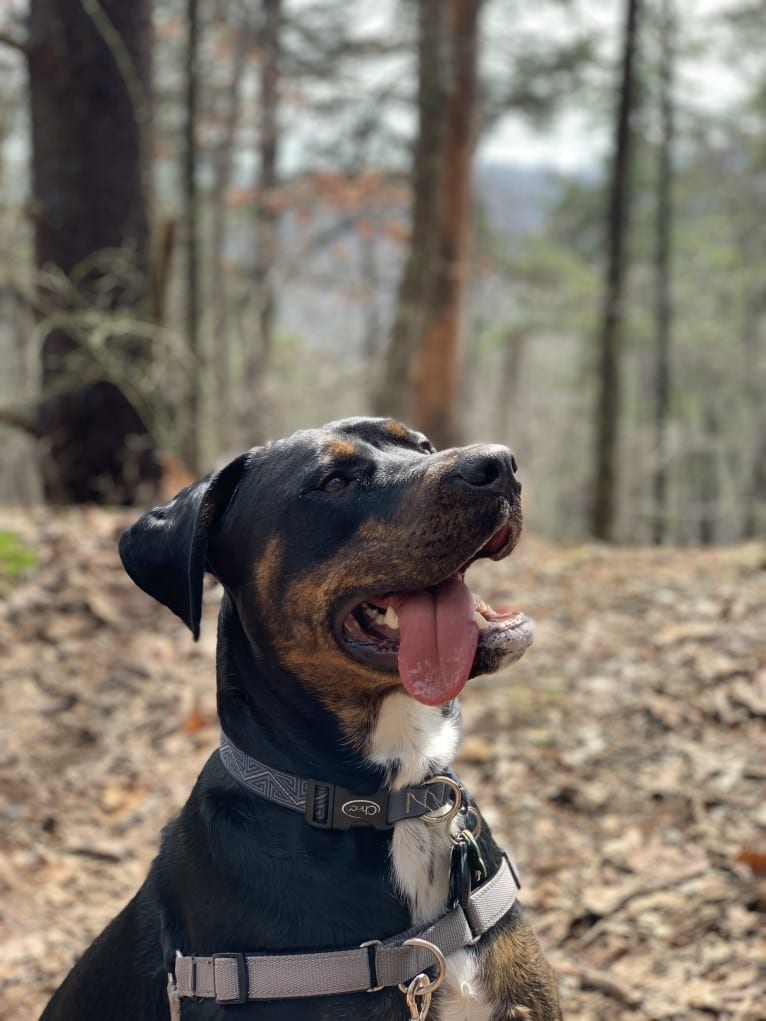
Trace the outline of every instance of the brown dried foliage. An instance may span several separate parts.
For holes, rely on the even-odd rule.
[[[462,698],[467,729],[458,769],[521,868],[524,906],[559,977],[564,1015],[579,1021],[657,1019],[763,1021],[766,998],[766,891],[763,873],[766,842],[766,551],[759,545],[719,551],[556,549],[527,537],[508,562],[475,564],[467,577],[474,590],[496,605],[511,600],[538,622],[537,644],[503,677],[473,680]],[[213,672],[217,589],[208,587],[201,643],[195,646],[183,625],[132,586],[119,565],[114,540],[127,518],[103,512],[3,513],[0,527],[16,531],[40,552],[40,566],[5,597],[0,613],[0,1020],[33,1017],[79,952],[117,911],[145,877],[163,822],[179,808],[217,738]]]

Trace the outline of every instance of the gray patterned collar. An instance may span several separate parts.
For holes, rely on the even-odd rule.
[[[316,780],[304,779],[265,765],[235,746],[222,731],[219,752],[222,764],[236,781],[260,797],[286,808],[302,813],[309,824],[320,829],[346,829],[352,826],[369,826],[379,829],[389,829],[399,820],[420,818],[449,806],[456,810],[467,802],[462,789],[455,778],[445,775],[434,777],[420,785],[394,790],[384,788],[371,795],[358,795],[336,785]]]

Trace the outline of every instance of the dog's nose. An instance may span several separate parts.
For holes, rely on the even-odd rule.
[[[507,448],[499,445],[488,445],[484,446],[467,448],[461,455],[455,467],[454,477],[472,488],[484,488],[489,487],[501,492],[517,491],[520,487],[515,477],[517,466],[515,459]]]

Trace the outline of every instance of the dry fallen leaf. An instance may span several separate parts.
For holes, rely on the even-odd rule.
[[[763,846],[766,769],[763,638],[766,633],[766,575],[743,550],[560,549],[526,536],[508,561],[473,565],[470,587],[492,603],[518,602],[537,623],[536,644],[511,671],[470,682],[461,700],[466,734],[459,772],[500,843],[508,847],[521,871],[526,911],[559,973],[565,1017],[593,1020],[764,1021],[763,994],[766,983],[766,850]],[[215,617],[221,589],[206,588],[201,642],[195,645],[183,624],[137,589],[124,574],[116,550],[116,537],[131,515],[94,510],[59,513],[0,508],[0,528],[18,529],[39,555],[39,566],[0,602],[0,1021],[35,1016],[72,961],[141,884],[165,822],[184,803],[203,763],[216,745],[214,663]]]
[[[749,867],[754,874],[760,876],[766,876],[766,851],[762,852],[758,852],[750,849],[743,849],[737,856],[735,860]]]

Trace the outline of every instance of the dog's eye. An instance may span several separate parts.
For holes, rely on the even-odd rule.
[[[344,490],[348,486],[349,481],[346,477],[339,473],[333,473],[324,480],[319,487],[322,491],[330,493],[338,493]]]

